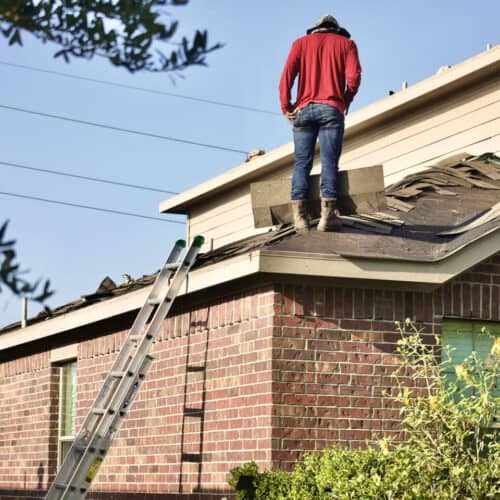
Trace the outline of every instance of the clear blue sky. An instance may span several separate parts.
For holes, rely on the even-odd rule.
[[[0,38],[0,60],[187,95],[278,111],[277,83],[292,40],[302,35],[322,14],[332,14],[348,29],[357,43],[363,68],[363,82],[352,111],[385,97],[390,89],[400,90],[403,79],[411,85],[434,74],[440,66],[455,64],[484,51],[487,43],[499,44],[499,0],[457,1],[450,0],[410,2],[355,0],[340,2],[317,0],[255,0],[251,2],[192,0],[188,6],[170,9],[180,21],[180,33],[189,33],[196,27],[208,29],[212,41],[225,42],[225,48],[209,56],[209,68],[191,68],[173,84],[168,76],[159,74],[129,74],[98,58],[91,61],[73,60],[70,65],[52,58],[55,48],[25,36],[25,47],[8,47],[5,38]],[[31,270],[30,278],[49,277],[57,292],[49,304],[54,307],[94,291],[107,274],[119,283],[124,272],[136,277],[156,271],[176,238],[184,236],[184,226],[101,213],[0,196],[0,221],[10,219],[9,236],[16,239],[20,263]],[[0,64],[0,104],[20,107],[244,150],[259,148],[270,150],[291,140],[289,125],[282,117],[243,111],[122,89],[4,66]],[[244,155],[212,150],[42,118],[0,109],[0,161],[5,161],[152,186],[179,192],[241,164]],[[168,196],[17,170],[0,165],[1,191],[5,191],[157,216],[159,202]],[[4,290],[0,295],[0,327],[20,318],[20,301]],[[183,216],[162,216],[183,222]],[[38,310],[31,305],[30,315]]]

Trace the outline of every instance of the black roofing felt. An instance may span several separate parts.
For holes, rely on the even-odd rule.
[[[473,242],[500,228],[500,158],[489,153],[466,161],[456,161],[451,165],[440,165],[406,177],[402,181],[386,188],[386,196],[390,205],[394,207],[401,203],[401,210],[387,208],[383,213],[371,214],[369,221],[359,216],[344,219],[344,225],[339,233],[324,233],[316,231],[314,226],[309,232],[297,234],[292,226],[288,225],[217,249],[199,256],[194,268],[200,268],[258,249],[315,254],[338,255],[347,258],[361,258],[390,259],[420,262],[431,262],[440,260]],[[153,273],[117,286],[108,276],[100,283],[96,292],[52,310],[50,317],[45,311],[27,322],[31,324],[57,316],[143,288],[153,283],[157,275]],[[440,235],[446,231],[465,225],[484,215],[493,214],[486,222],[455,235]],[[1,333],[20,327],[20,322],[4,327]],[[496,205],[495,211],[490,209]]]

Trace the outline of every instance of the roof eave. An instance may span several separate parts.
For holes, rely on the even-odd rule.
[[[260,273],[318,278],[343,279],[384,283],[408,283],[414,286],[423,285],[434,287],[441,285],[465,271],[474,265],[497,253],[500,246],[500,231],[496,230],[476,240],[460,251],[434,262],[416,262],[396,260],[386,260],[370,258],[351,258],[334,255],[275,251],[271,249],[257,250],[193,270],[180,295],[201,291],[220,284]],[[139,309],[147,298],[151,285],[140,290],[83,308],[49,320],[31,325],[23,329],[19,328],[0,335],[0,351],[38,340],[40,340]]]

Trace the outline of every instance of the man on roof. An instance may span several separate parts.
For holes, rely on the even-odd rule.
[[[322,231],[337,231],[342,224],[337,214],[336,206],[338,191],[338,163],[341,152],[344,130],[344,116],[359,87],[361,78],[361,69],[356,45],[350,38],[349,32],[340,26],[334,17],[327,15],[320,18],[314,27],[307,30],[307,34],[293,43],[282,74],[279,86],[281,109],[293,126],[293,132],[295,151],[295,161],[292,181],[291,196],[295,228],[299,230],[307,230],[310,224],[310,215],[307,204],[309,193],[310,173],[312,166],[316,141],[319,136],[321,168],[321,217],[317,230]],[[291,103],[291,89],[298,74],[298,85],[295,103]]]

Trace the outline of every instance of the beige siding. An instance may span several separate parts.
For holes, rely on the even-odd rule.
[[[474,113],[480,118],[485,115],[495,116],[493,110],[487,110],[488,107],[500,101],[500,87],[498,82],[491,82],[478,88],[471,89],[441,103],[436,103],[431,109],[425,108],[406,115],[401,119],[371,131],[369,134],[364,134],[353,137],[348,137],[344,146],[342,161],[346,163],[354,161],[377,152],[389,146],[396,145],[400,142],[427,132],[431,134],[443,127],[447,129],[454,122],[460,123],[459,129],[464,130],[463,120],[469,120],[469,114]]]
[[[254,229],[249,188],[247,184],[215,198],[192,209],[189,220],[189,237],[199,234],[203,235],[206,241],[202,251],[207,251],[213,248],[219,247],[231,241],[231,236],[234,242],[242,238],[240,233]]]
[[[358,168],[383,163],[386,185],[390,184],[409,174],[423,169],[430,164],[452,154],[465,151],[474,154],[500,150],[500,84],[498,75],[493,75],[480,83],[417,109],[412,110],[397,118],[357,135],[351,134],[347,128],[340,169]],[[246,184],[214,197],[190,210],[189,235],[202,234],[208,239],[204,250],[221,246],[266,231],[254,229],[249,188]],[[262,176],[259,180],[291,177],[292,167],[291,163]],[[315,158],[313,173],[320,172],[319,157]]]
[[[437,159],[461,151],[470,151],[472,147],[493,138],[493,145],[500,134],[500,86],[498,82],[488,82],[477,88],[472,89],[428,109],[421,110],[372,132],[365,136],[346,140],[340,168],[348,169],[377,164],[383,164],[387,184],[402,178],[409,171],[416,171],[415,167],[423,168]]]

